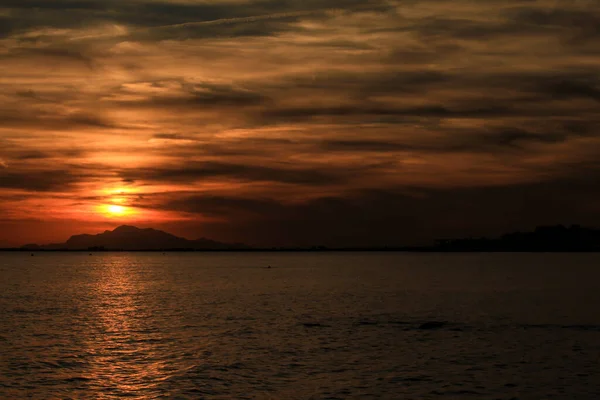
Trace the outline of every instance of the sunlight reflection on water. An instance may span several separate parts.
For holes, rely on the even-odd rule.
[[[44,254],[32,260],[19,254],[0,256],[0,399],[40,399],[269,398],[273,399],[348,398],[394,399],[399,398],[547,398],[558,392],[566,395],[560,398],[597,399],[600,393],[597,356],[600,352],[600,320],[596,311],[600,306],[598,256],[490,255],[319,254],[177,254],[110,253],[104,254]],[[445,321],[427,325],[425,321]]]
[[[152,282],[144,278],[144,269],[132,256],[126,254],[111,258],[109,262],[103,262],[95,268],[96,274],[89,288],[88,306],[93,321],[84,333],[86,339],[86,352],[90,358],[89,370],[83,375],[86,380],[100,383],[105,388],[110,388],[110,395],[145,398],[155,393],[161,382],[170,379],[179,369],[183,370],[186,365],[171,358],[175,355],[172,348],[173,342],[163,334],[166,327],[160,327],[162,321],[155,320],[147,298],[153,294],[149,292]]]

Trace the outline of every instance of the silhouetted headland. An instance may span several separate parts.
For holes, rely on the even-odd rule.
[[[170,251],[269,251],[273,252],[300,251],[320,252],[327,251],[396,251],[419,252],[600,252],[600,229],[588,228],[577,225],[566,227],[562,225],[537,227],[534,231],[509,233],[496,238],[465,238],[437,240],[433,246],[337,247],[314,246],[306,247],[253,247],[238,243],[224,243],[204,238],[193,240],[183,238],[155,229],[142,229],[125,225],[114,230],[94,235],[85,234],[73,236],[64,243],[44,245],[29,244],[22,247],[2,250],[23,251],[157,251],[165,252]]]
[[[228,244],[204,238],[193,240],[182,238],[163,231],[149,228],[144,230],[133,226],[123,225],[113,230],[94,235],[85,234],[73,236],[64,243],[44,245],[30,244],[23,246],[21,249],[49,251],[53,250],[82,251],[177,251],[187,250],[191,251],[204,250],[228,250],[243,249],[247,247],[242,244]]]

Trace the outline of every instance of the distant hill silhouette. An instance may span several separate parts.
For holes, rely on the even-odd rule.
[[[516,251],[544,252],[571,251],[600,251],[600,229],[587,228],[576,225],[568,227],[558,225],[556,226],[544,226],[538,227],[532,232],[520,232],[510,233],[494,239],[484,238],[470,238],[443,240],[438,240],[432,250],[443,251]]]
[[[102,233],[94,235],[85,234],[73,236],[64,243],[44,245],[29,244],[22,247],[23,249],[32,250],[112,250],[215,250],[242,249],[247,247],[241,244],[231,244],[223,243],[203,238],[195,240],[190,240],[173,235],[163,231],[149,228],[147,229],[141,229],[133,226],[123,225],[111,231],[108,230]]]
[[[110,231],[95,235],[74,235],[65,243],[42,245],[30,244],[17,249],[3,249],[17,251],[54,250],[93,251],[112,250],[167,251],[171,250],[212,251],[326,251],[402,251],[425,252],[600,252],[600,229],[588,228],[577,225],[566,227],[562,225],[537,227],[534,231],[509,233],[497,238],[466,238],[437,240],[433,246],[388,247],[340,247],[330,248],[322,246],[298,247],[252,247],[241,244],[233,244],[223,243],[204,238],[195,240],[190,240],[178,237],[163,231],[152,229],[142,229],[125,225]]]

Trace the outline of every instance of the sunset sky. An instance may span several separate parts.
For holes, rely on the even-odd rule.
[[[600,226],[600,3],[596,0],[410,0],[0,0],[0,244],[64,242],[71,234],[96,233],[124,224],[162,229],[192,239],[201,237],[259,245],[386,245],[428,243],[436,238],[487,235],[557,223]]]

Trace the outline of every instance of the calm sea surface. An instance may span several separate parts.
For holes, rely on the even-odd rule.
[[[600,254],[531,254],[273,253],[162,254],[152,253],[44,254],[0,253],[0,399],[117,399],[202,399],[290,399],[428,399],[451,398],[496,399],[600,399]]]

